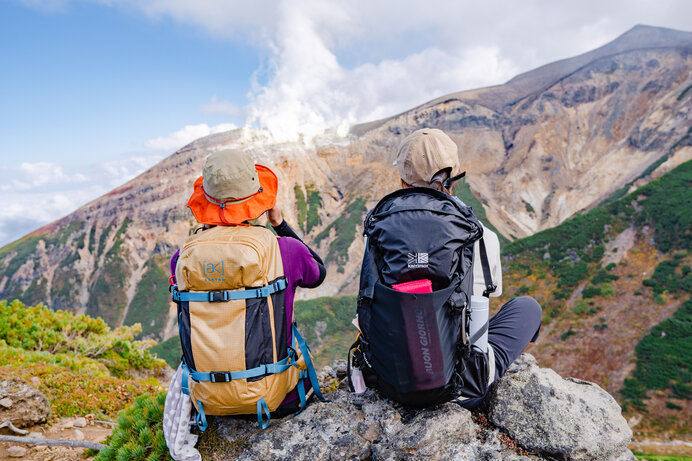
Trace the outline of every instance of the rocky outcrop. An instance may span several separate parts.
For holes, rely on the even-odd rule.
[[[455,403],[447,403],[423,410],[406,409],[381,396],[377,391],[369,390],[360,395],[348,393],[342,384],[328,395],[330,403],[312,403],[299,415],[272,421],[268,430],[260,431],[253,422],[230,417],[212,418],[218,433],[234,446],[247,447],[237,457],[242,460],[269,459],[314,460],[358,459],[363,460],[398,460],[423,458],[433,460],[519,460],[542,459],[579,460],[634,460],[627,447],[631,434],[613,399],[596,385],[561,378],[550,370],[539,368],[532,356],[523,355],[499,382],[489,401],[488,420],[483,413],[472,413]],[[343,377],[330,370],[338,380]]]
[[[524,360],[508,370],[507,376],[495,386],[490,400],[488,416],[491,423],[505,431],[519,444],[526,449],[555,456],[559,459],[587,460],[596,459],[604,461],[622,459],[633,434],[622,415],[620,407],[612,396],[595,384],[572,378],[563,379],[550,368],[537,368],[532,356],[525,356]]]
[[[16,427],[26,427],[45,422],[50,414],[50,405],[48,400],[40,391],[18,379],[4,380],[0,382],[0,423],[9,421]]]

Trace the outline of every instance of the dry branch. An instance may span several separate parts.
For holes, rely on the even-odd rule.
[[[0,435],[0,442],[6,442],[19,443],[33,445],[60,446],[64,446],[76,448],[85,448],[97,450],[100,450],[107,447],[106,445],[95,442],[70,440],[66,439],[50,439],[12,436],[6,436]]]

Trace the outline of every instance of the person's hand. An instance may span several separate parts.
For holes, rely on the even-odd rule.
[[[280,225],[283,221],[282,213],[280,207],[277,202],[272,209],[267,210],[267,216],[269,221],[271,225],[275,227]]]

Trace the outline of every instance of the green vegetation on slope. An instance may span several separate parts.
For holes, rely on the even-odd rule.
[[[322,199],[319,193],[312,184],[305,187],[305,195],[301,186],[296,185],[294,188],[296,202],[298,225],[305,233],[309,233],[312,229],[321,223],[319,215],[319,210],[322,206]]]
[[[318,246],[322,240],[329,237],[331,230],[334,229],[335,233],[335,238],[330,244],[325,262],[331,261],[336,262],[342,272],[343,270],[342,266],[348,261],[348,249],[355,238],[356,230],[357,226],[362,223],[363,216],[366,211],[364,198],[358,197],[347,206],[341,216],[340,216],[316,236],[315,242]]]
[[[145,271],[137,287],[135,295],[130,304],[124,323],[128,326],[139,322],[142,326],[141,337],[152,337],[159,339],[168,317],[170,295],[168,289],[169,285],[167,273],[163,268],[165,264],[165,257],[160,256],[151,258],[146,264]]]
[[[126,230],[131,221],[126,218],[115,234],[113,244],[106,254],[104,264],[97,279],[91,288],[87,308],[87,313],[95,317],[102,317],[109,325],[116,325],[126,305],[126,275],[128,268],[126,261],[127,252],[122,247]],[[99,245],[99,253],[103,251],[105,243],[105,236],[110,227],[103,231]]]
[[[112,417],[141,394],[153,392],[160,384],[154,379],[135,379],[130,376],[131,371],[148,374],[156,374],[165,364],[147,351],[152,342],[131,341],[140,326],[112,329],[101,320],[61,311],[53,311],[41,305],[28,307],[16,300],[10,303],[0,300],[0,376],[18,378],[26,380],[32,377],[40,378],[38,388],[47,396],[51,404],[51,416],[55,418],[93,413],[108,417]]]
[[[496,233],[502,247],[511,242],[495,228],[488,220],[483,205],[473,193],[470,188],[469,184],[465,181],[460,181],[455,184],[455,195],[467,205],[473,208],[474,214],[479,221],[486,227]]]
[[[647,397],[646,390],[672,390],[668,398],[688,400],[692,399],[692,299],[688,298],[673,316],[653,328],[650,334],[644,337],[635,348],[637,366],[633,373],[633,377],[625,380],[625,386],[621,392],[627,404],[631,404],[642,411],[646,409],[644,401]],[[647,279],[642,283],[651,287],[654,298],[664,293],[680,295],[682,291],[692,294],[692,276],[690,266],[685,266],[678,272],[678,268],[682,254],[678,254],[676,259],[663,261],[658,264],[651,279]],[[681,408],[671,402],[667,402],[669,408]]]
[[[566,299],[581,281],[602,271],[598,264],[604,253],[604,243],[631,225],[640,229],[646,226],[652,227],[655,245],[662,253],[677,249],[688,249],[692,238],[692,213],[686,212],[686,207],[681,205],[692,201],[692,162],[687,162],[661,178],[651,182],[624,198],[597,208],[564,222],[555,228],[545,230],[524,239],[513,242],[505,247],[503,253],[512,266],[511,270],[527,274],[537,268],[550,271],[557,280],[557,288],[544,306],[551,317],[557,316],[563,304],[561,300]],[[592,288],[586,294],[597,294]],[[548,256],[547,262],[543,256],[546,252]]]
[[[355,339],[357,331],[351,324],[356,312],[356,296],[339,296],[337,297],[324,297],[303,301],[296,301],[294,310],[299,330],[315,353],[315,360],[319,366],[329,364],[336,359],[345,359],[348,348]]]
[[[176,335],[152,347],[150,351],[158,357],[164,360],[171,368],[176,369],[180,363],[182,352],[182,348],[179,336]]]

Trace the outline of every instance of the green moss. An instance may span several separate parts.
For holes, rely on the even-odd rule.
[[[146,263],[145,270],[136,290],[135,295],[130,304],[124,324],[129,325],[139,323],[143,326],[141,336],[159,339],[168,317],[170,302],[168,276],[165,268],[165,258],[160,255],[151,259]]]

